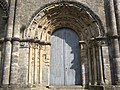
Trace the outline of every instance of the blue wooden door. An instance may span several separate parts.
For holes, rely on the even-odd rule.
[[[50,60],[51,58],[50,65],[50,84],[54,86],[59,85],[59,86],[74,85],[79,85],[81,81],[80,78],[81,74],[80,76],[80,54],[79,39],[76,33],[73,31],[69,29],[63,28],[64,29],[60,29],[56,31],[55,31],[51,37],[51,56]]]

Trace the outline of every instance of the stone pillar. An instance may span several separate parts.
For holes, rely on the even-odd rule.
[[[99,67],[100,73],[99,71],[100,76],[99,74],[100,78],[100,84],[103,85],[104,83],[103,71],[103,67],[102,54],[102,50],[100,44],[98,47],[99,59]]]
[[[94,82],[94,67],[93,56],[93,52],[92,45],[89,49],[90,53],[89,52],[90,56],[90,62],[89,63],[91,67],[90,66],[91,76],[90,74],[91,78],[91,83],[93,86]]]
[[[50,53],[50,45],[45,45],[47,46],[43,46],[43,51],[44,49],[42,59],[43,60],[42,69],[42,81],[43,85],[49,85],[49,80],[50,66],[50,55],[49,57]]]
[[[84,57],[84,56],[81,57],[82,63],[81,61],[81,66],[82,70],[81,68],[82,72],[82,84],[84,88],[86,84],[86,75],[85,70],[86,72],[85,68],[86,70],[85,64],[86,64],[85,60],[86,61]],[[81,49],[81,54],[83,52],[84,53]]]
[[[29,43],[27,42],[21,42],[20,45],[20,49],[19,58],[20,56],[19,65],[19,79],[18,80],[19,84],[23,85],[25,85],[23,86],[28,85],[28,69],[29,65],[28,67],[29,53]]]
[[[50,45],[46,45],[47,51],[46,49],[47,54],[46,59],[46,66],[48,70],[47,69],[48,77],[47,75],[48,80],[47,85],[50,85]]]
[[[1,42],[0,44],[0,82],[2,79],[2,53],[1,46]],[[1,86],[1,81],[0,84]]]
[[[14,18],[15,18],[14,22],[14,26],[12,40],[12,45],[13,43],[12,48],[12,54],[11,67],[10,83],[10,84],[14,84],[12,85],[17,84],[18,84],[18,80],[19,76],[18,74],[19,66],[19,55],[20,41],[19,43],[20,37],[20,25],[18,21],[19,21],[17,17],[16,19],[18,13],[16,12],[19,10],[16,10],[17,8],[16,4],[17,6],[17,0],[15,2],[15,14]]]
[[[88,48],[88,62],[89,68],[88,66],[89,70],[89,85],[93,84],[92,83],[92,77],[91,74],[92,76],[91,69],[91,60],[90,56],[91,58],[90,53],[90,48]]]
[[[115,6],[116,18],[117,23],[117,27],[119,35],[120,35],[120,0],[114,0]]]
[[[43,56],[42,58],[43,52],[43,48],[44,47],[40,46],[40,84],[42,84],[42,73],[43,69],[42,71],[43,60]]]
[[[12,54],[11,67],[11,71],[10,80],[10,84],[14,84],[12,85],[17,84],[18,84],[18,79],[19,75],[18,77],[19,63],[18,65],[19,59],[19,50],[20,42],[16,40],[14,42],[13,40]]]
[[[28,66],[28,84],[32,84],[32,75],[31,77],[32,72],[31,67],[32,69],[31,65],[32,66],[31,64],[32,60],[32,55],[33,51],[32,53],[33,48],[32,50],[33,47],[30,43],[29,46],[29,58],[28,63],[29,61]]]
[[[15,14],[14,18],[15,18],[14,22],[14,26],[12,40],[12,45],[13,43],[12,48],[12,53],[11,68],[11,73],[10,80],[10,84],[18,84],[19,74],[18,76],[19,64],[19,55],[20,41],[19,43],[20,37],[20,26],[21,28],[20,23],[20,18],[18,16],[19,10],[17,4],[19,0],[15,0],[15,10],[14,8],[15,12],[14,16]]]
[[[120,84],[120,58],[119,45],[118,39],[114,39],[113,42],[114,53],[112,54],[114,54],[113,57],[114,60],[113,61],[115,65],[115,70],[116,68],[115,73],[116,71],[115,75],[116,81],[115,79],[116,84]],[[118,35],[117,28],[115,15],[114,2],[113,0],[110,0],[110,6],[111,18],[111,22],[110,20],[111,24],[111,27],[110,27],[113,32],[113,35],[117,36]]]
[[[97,85],[97,68],[96,63],[97,65],[96,60],[96,56],[95,52],[96,54],[95,47],[94,45],[93,47],[93,62],[94,66],[93,64],[94,68],[94,85]]]
[[[10,68],[11,54],[11,42],[9,41],[8,40],[5,44],[5,50],[4,54],[5,52],[4,56],[5,54],[4,63],[3,76],[3,80],[2,84],[9,84],[9,80],[10,72]]]
[[[35,77],[34,75],[35,80],[34,83],[37,84],[38,84],[38,47],[35,43],[35,57],[34,61],[35,59],[34,63],[35,61],[34,70],[35,70],[34,73]]]
[[[109,53],[108,46],[106,45],[102,45],[102,53],[103,61],[104,75],[104,81],[106,85],[111,85],[111,76],[110,63]]]
[[[41,75],[40,77],[41,73],[41,70],[40,65],[41,67],[40,56],[40,45],[38,43],[38,84],[40,84],[40,79]]]
[[[8,26],[6,32],[6,38],[5,49],[4,56],[5,54],[4,62],[3,75],[3,79],[2,84],[9,84],[10,71],[10,67],[11,55],[11,41],[10,41],[12,37],[13,29],[14,20],[14,16],[15,10],[14,12],[15,6],[15,0],[11,0],[10,5],[10,12],[9,10],[10,14],[9,12]]]
[[[4,56],[3,58],[4,54],[4,44],[6,43],[2,42],[4,43],[0,43],[0,87],[2,84],[1,80],[2,81],[3,70],[3,66]]]

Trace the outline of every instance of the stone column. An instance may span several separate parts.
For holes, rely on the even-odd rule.
[[[102,45],[102,52],[103,56],[102,54],[103,59],[103,63],[104,71],[104,81],[106,85],[111,85],[111,76],[110,63],[109,53],[108,46],[106,45]]]
[[[32,84],[32,78],[31,74],[32,72],[31,68],[32,56],[32,49],[33,51],[32,47],[33,48],[32,44],[29,44],[29,58],[28,63],[29,61],[28,66],[28,84]]]
[[[12,37],[13,29],[14,20],[14,16],[15,10],[14,12],[15,6],[15,0],[11,0],[10,5],[10,12],[9,10],[10,14],[9,12],[8,26],[6,32],[6,38],[5,49],[4,56],[5,54],[4,61],[3,75],[3,79],[2,84],[9,84],[10,71],[10,67],[11,55],[11,41],[10,41]]]
[[[5,53],[4,51],[5,54],[4,63],[3,76],[3,80],[2,84],[9,84],[9,80],[10,72],[10,68],[11,54],[11,42],[9,41],[8,40],[5,44]]]
[[[120,35],[120,0],[114,0],[115,6],[116,18],[117,23],[117,27],[119,35]]]
[[[19,76],[18,77],[19,73],[18,75],[19,65],[19,53],[20,41],[19,43],[20,37],[20,26],[21,28],[20,23],[20,18],[17,16],[19,16],[18,12],[19,14],[19,8],[18,10],[19,7],[17,5],[19,0],[15,0],[15,12],[14,16],[15,14],[14,18],[15,18],[14,22],[14,26],[12,40],[12,45],[13,43],[12,48],[12,53],[11,68],[11,73],[10,80],[10,84],[14,84],[12,85],[17,84],[18,84],[18,80]]]
[[[13,84],[18,84],[18,79],[19,75],[18,77],[19,63],[18,65],[19,59],[19,50],[20,42],[16,40],[13,41],[12,54],[11,67],[11,71],[10,80],[10,84],[15,85]]]
[[[49,57],[50,53],[50,45],[46,45],[46,47],[44,44],[43,49],[44,49],[43,53],[44,51],[42,58],[43,62],[42,67],[42,81],[43,85],[49,85],[49,80],[50,66],[50,55]]]
[[[35,77],[35,79],[34,83],[37,84],[38,84],[38,47],[36,43],[35,45],[35,60],[34,58],[35,62],[34,60],[35,63],[34,68],[35,72],[34,70],[35,75],[34,79]]]
[[[43,46],[40,46],[40,84],[42,84],[42,72],[43,60],[43,56],[42,58],[43,54]]]
[[[82,56],[81,60],[83,60],[81,64],[82,70],[81,68],[82,72],[82,84],[84,88],[86,83],[86,82],[85,69],[85,64],[84,60],[85,60]],[[81,52],[82,54],[82,51]]]
[[[116,71],[115,75],[116,81],[115,79],[116,83],[116,84],[120,84],[120,58],[119,45],[118,39],[114,39],[113,42],[114,53],[112,54],[114,54],[113,57],[114,60],[112,61],[114,62]],[[113,0],[110,0],[110,6],[111,18],[111,22],[110,20],[111,24],[111,27],[110,27],[113,32],[113,35],[117,36],[118,35],[117,28],[115,15],[114,2]]]
[[[99,71],[100,76],[99,74],[100,78],[100,84],[103,85],[104,84],[103,71],[103,67],[102,54],[102,49],[100,43],[98,47],[99,59],[99,69],[100,73]]]
[[[88,66],[89,70],[89,85],[93,84],[92,83],[92,78],[91,73],[92,75],[91,70],[91,60],[90,56],[91,58],[90,53],[90,48],[88,48],[88,62],[89,68]]]
[[[29,42],[21,42],[20,45],[20,50],[19,57],[20,55],[19,66],[19,79],[18,80],[19,84],[23,85],[25,85],[23,86],[28,85],[28,69],[29,65],[28,67],[29,53]]]
[[[47,85],[50,85],[50,45],[46,45],[47,51],[46,49],[47,53],[46,60],[46,64],[48,71],[48,80]]]
[[[2,79],[2,56],[1,58],[2,55],[1,44],[0,42],[0,82]],[[0,84],[1,86],[1,81]]]
[[[94,68],[94,85],[97,85],[97,68],[96,63],[97,65],[96,61],[96,57],[95,50],[95,46],[93,46],[93,62],[94,66],[93,64]]]

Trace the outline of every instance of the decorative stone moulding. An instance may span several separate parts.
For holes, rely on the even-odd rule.
[[[24,38],[35,39],[46,41],[50,42],[50,37],[52,33],[60,28],[69,28],[75,31],[78,35],[81,41],[83,40],[88,42],[91,37],[104,36],[104,30],[100,20],[88,7],[82,4],[77,2],[78,3],[71,1],[61,1],[59,2],[54,2],[46,5],[36,12],[31,20],[29,25],[25,31],[24,36]]]
[[[8,2],[5,0],[0,0],[0,5],[6,14],[7,17],[8,15]]]

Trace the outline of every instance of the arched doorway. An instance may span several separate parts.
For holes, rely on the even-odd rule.
[[[21,36],[25,36],[24,38],[30,41],[29,46],[29,55],[28,59],[29,63],[28,66],[30,67],[28,73],[30,78],[29,79],[29,83],[33,83],[34,81],[38,82],[36,78],[39,78],[39,83],[45,85],[77,85],[75,84],[82,85],[90,85],[92,81],[93,83],[98,81],[97,80],[97,76],[101,74],[96,72],[98,69],[98,67],[96,67],[96,61],[98,61],[99,59],[96,60],[96,56],[97,58],[99,57],[98,52],[98,44],[102,42],[97,41],[98,38],[104,36],[104,30],[102,26],[101,22],[99,18],[92,10],[85,6],[80,3],[71,1],[59,1],[61,2],[56,2],[46,5],[48,6],[43,7],[37,12],[36,13],[29,26],[25,32],[21,32]],[[65,74],[66,73],[62,72],[66,70],[61,70],[60,74],[56,73],[54,71],[58,72],[56,70],[56,68],[61,69],[58,67],[62,67],[64,65],[53,66],[63,62],[57,62],[54,56],[55,53],[59,58],[59,61],[61,57],[65,57],[63,52],[59,52],[57,51],[60,50],[65,50],[64,52],[67,50],[65,49],[61,49],[62,45],[63,41],[66,46],[70,46],[68,48],[73,47],[71,46],[75,44],[80,45],[77,50],[79,50],[80,57],[79,58],[81,65],[79,71],[77,72],[81,72],[81,70],[80,69],[82,69],[82,77],[80,73],[79,75],[81,76],[76,79],[77,80],[81,80],[75,83],[75,78],[74,78],[69,81],[74,81],[67,84],[65,80],[64,78],[61,82],[60,80],[62,79],[59,79],[55,81],[57,82],[57,84],[53,83],[55,78],[52,80],[51,71],[53,67],[53,74],[54,73],[60,75],[61,73]],[[71,37],[68,35],[71,41],[76,43],[67,42],[70,41],[65,42],[66,38],[58,34],[63,32],[73,34]],[[52,42],[55,42],[54,39],[51,41],[52,38],[55,38],[59,40],[61,40],[53,44],[58,44],[59,46],[55,48],[52,45]],[[91,68],[91,61],[89,60],[93,60],[94,57],[94,64],[95,68]],[[50,51],[53,47],[53,55],[51,55]],[[83,48],[81,47],[80,49],[81,44],[79,43],[84,43]],[[70,55],[72,55],[72,52],[68,51]],[[97,51],[97,55],[94,54],[95,51]],[[61,53],[64,55],[62,56],[56,54],[62,54]],[[56,53],[54,51],[56,48],[57,53]],[[37,61],[41,62],[38,65]],[[75,55],[71,56],[69,56],[73,58]],[[93,78],[90,76],[94,74]],[[39,76],[36,76],[38,72]],[[87,52],[89,51],[88,55],[87,56]],[[56,33],[57,34],[59,35],[57,37]],[[38,57],[39,58],[34,58],[34,57]],[[54,64],[53,60],[56,63]],[[91,52],[93,56],[91,56]],[[38,66],[38,68],[34,68]],[[32,75],[36,75],[35,77]],[[65,78],[67,77],[61,76]],[[95,80],[93,80],[94,78],[95,76]],[[72,60],[68,62],[70,62],[73,60],[71,59]],[[72,63],[69,64],[72,65]],[[76,75],[72,76],[75,77],[75,76]],[[60,81],[58,84],[58,81]],[[72,29],[67,29],[70,28]],[[38,48],[33,48],[36,47]],[[37,54],[38,51],[38,56]],[[35,72],[33,71],[36,70]],[[101,76],[102,77],[103,73]],[[65,83],[60,83],[63,82]]]
[[[64,28],[60,29],[59,29],[52,34],[51,39],[51,53],[50,57],[51,55],[50,61],[51,59],[50,66],[50,84],[54,86],[55,85],[80,85],[81,81],[80,76],[81,78],[80,65],[80,54],[79,39],[76,33],[70,29]]]

